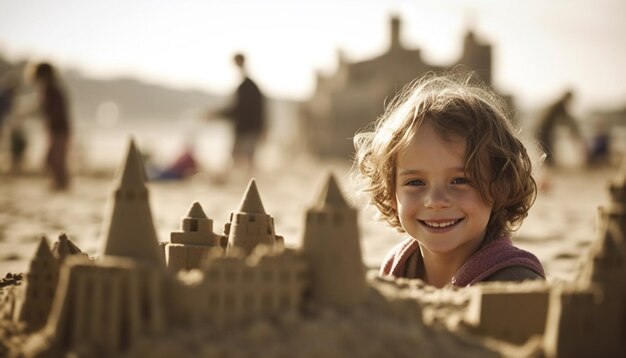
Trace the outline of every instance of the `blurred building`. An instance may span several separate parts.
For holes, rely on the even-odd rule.
[[[385,105],[393,98],[396,93],[415,78],[429,71],[440,72],[458,65],[463,65],[476,72],[486,84],[491,85],[492,73],[492,46],[478,40],[472,31],[468,31],[465,36],[461,58],[448,66],[439,66],[426,63],[422,58],[420,49],[407,49],[400,42],[401,20],[394,16],[391,20],[390,48],[380,56],[360,62],[348,63],[339,52],[339,64],[337,72],[329,76],[318,73],[316,89],[311,98],[301,106],[301,116],[304,141],[309,152],[322,157],[349,157],[353,152],[352,138],[357,131],[370,123],[383,113]]]

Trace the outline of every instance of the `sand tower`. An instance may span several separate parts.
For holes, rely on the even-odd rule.
[[[366,285],[360,245],[357,217],[357,211],[346,202],[338,186],[334,176],[330,175],[314,206],[307,211],[302,248],[303,253],[310,263],[312,279],[311,289],[314,298],[322,303],[338,305],[346,307],[359,302],[364,296],[366,291]]]
[[[53,245],[51,250],[54,255],[62,262],[70,255],[80,255],[88,258],[88,254],[84,253],[77,247],[73,241],[69,239],[65,233],[61,233],[58,238],[58,239]]]
[[[59,273],[59,263],[51,251],[46,237],[42,237],[34,257],[30,264],[29,272],[27,274],[25,298],[19,314],[19,320],[23,321],[27,324],[29,329],[34,330],[42,326],[47,321],[57,285]]]
[[[611,181],[609,188],[611,199],[610,205],[599,208],[599,238],[593,243],[588,260],[581,275],[583,283],[595,283],[605,287],[605,289],[614,291],[621,296],[626,292],[626,242],[624,238],[626,231],[626,159],[625,159],[615,179]]]
[[[163,255],[158,246],[148,200],[148,192],[144,182],[143,166],[139,154],[131,140],[125,163],[120,174],[116,179],[110,217],[105,219],[105,235],[104,250],[100,258],[94,262],[77,255],[65,260],[51,314],[46,326],[46,333],[50,336],[53,351],[79,350],[83,347],[96,347],[98,355],[113,356],[130,351],[141,335],[160,334],[165,328],[164,296],[165,268]]]
[[[624,235],[626,231],[626,157],[618,174],[610,185],[611,202],[608,206],[600,208],[599,238],[592,244],[587,262],[582,272],[579,283],[587,287],[587,291],[569,290],[557,290],[552,293],[544,341],[544,347],[547,357],[584,357],[595,356],[612,357],[623,356],[626,351],[626,244]]]
[[[186,217],[182,219],[181,228],[182,232],[171,232],[171,242],[166,245],[167,263],[168,267],[173,271],[194,269],[199,268],[202,260],[212,248],[221,247],[224,236],[213,233],[213,221],[207,217],[199,203],[195,201],[192,205]]]
[[[119,256],[142,260],[147,263],[159,266],[164,266],[164,258],[158,244],[149,204],[148,193],[144,180],[144,174],[142,161],[133,140],[131,140],[124,166],[115,181],[115,187],[110,215],[104,225],[104,248],[102,255]]]
[[[242,250],[248,255],[252,252],[257,245],[262,244],[268,245],[271,247],[282,247],[282,237],[275,235],[274,224],[273,218],[265,212],[255,181],[252,179],[249,184],[237,210],[230,215],[230,222],[226,224],[225,233],[228,237],[228,247],[237,247]]]
[[[105,256],[95,262],[79,256],[75,255],[66,259],[61,271],[58,289],[51,312],[44,331],[46,336],[50,337],[49,356],[65,356],[64,352],[78,352],[85,356],[119,356],[129,352],[143,335],[161,334],[165,328],[165,314],[163,310],[162,271],[142,261],[119,257]]]

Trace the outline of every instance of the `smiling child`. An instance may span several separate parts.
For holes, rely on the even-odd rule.
[[[370,199],[388,223],[409,236],[389,252],[381,267],[381,275],[421,279],[437,288],[448,285],[466,286],[483,281],[520,281],[528,279],[544,279],[545,275],[540,262],[533,254],[513,246],[510,234],[520,226],[536,196],[536,184],[531,174],[532,165],[525,148],[508,118],[502,101],[482,84],[473,84],[471,75],[459,79],[448,76],[427,75],[402,92],[370,131],[361,132],[355,137],[356,165]]]

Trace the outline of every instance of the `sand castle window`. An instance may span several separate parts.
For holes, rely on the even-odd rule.
[[[249,218],[249,222],[255,222],[256,220],[257,219],[253,216],[250,216]]]
[[[190,223],[190,231],[193,232],[197,232],[198,230],[198,221],[196,220],[191,220]]]

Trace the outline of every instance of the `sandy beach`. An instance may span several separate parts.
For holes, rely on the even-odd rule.
[[[93,256],[99,252],[102,222],[111,189],[114,172],[97,175],[76,175],[72,187],[68,192],[50,192],[46,177],[32,175],[15,177],[4,175],[0,176],[0,271],[3,276],[8,272],[25,272],[41,235],[46,235],[51,242],[64,231],[81,249]],[[570,281],[576,277],[579,259],[586,254],[590,242],[596,238],[597,207],[608,202],[607,184],[618,168],[607,167],[595,170],[565,169],[543,173],[549,184],[548,189],[540,192],[536,202],[514,240],[519,246],[536,254],[545,266],[549,281]],[[277,234],[284,236],[286,245],[299,248],[304,211],[314,200],[316,192],[328,173],[334,173],[346,195],[360,208],[361,245],[365,264],[372,269],[377,269],[386,252],[403,237],[383,223],[373,219],[373,209],[365,207],[363,199],[357,196],[354,183],[350,176],[350,164],[341,162],[322,162],[304,158],[287,167],[259,173],[256,178],[260,194],[267,212],[274,217]],[[193,202],[200,202],[208,217],[214,220],[214,232],[221,233],[229,215],[237,207],[249,178],[232,178],[224,183],[213,183],[206,175],[200,174],[187,180],[149,183],[151,207],[159,241],[168,241],[170,232],[178,230],[181,220]]]

